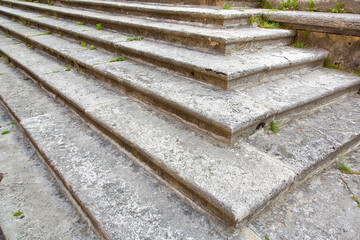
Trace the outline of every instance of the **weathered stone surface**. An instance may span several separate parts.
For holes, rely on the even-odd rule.
[[[328,102],[330,96],[337,96],[337,92],[343,94],[343,91],[349,89],[353,91],[355,87],[360,87],[360,78],[352,74],[340,71],[323,68],[319,68],[311,71],[307,71],[303,74],[293,75],[292,77],[283,79],[279,76],[280,80],[270,82],[254,87],[245,90],[246,93],[269,108],[274,109],[277,114],[279,114],[296,109],[296,113],[299,114],[302,108],[309,108],[309,105],[316,105],[325,98]]]
[[[269,20],[279,22],[285,23],[287,25],[303,30],[309,30],[319,32],[327,32],[347,35],[347,34],[351,35],[360,36],[360,15],[356,14],[339,14],[320,12],[293,11],[271,11],[269,12],[264,12],[263,15],[267,17]],[[337,5],[335,3],[334,7]]]
[[[274,206],[264,214],[252,222],[252,229],[263,239],[267,236],[271,239],[353,239],[357,239],[360,229],[360,223],[359,219],[360,213],[360,206],[352,199],[355,195],[359,200],[360,194],[360,184],[358,175],[350,175],[342,173],[338,170],[338,163],[336,162],[330,167],[289,194],[285,199]],[[345,157],[347,165],[354,169],[359,170],[360,163],[359,148]],[[354,195],[350,191],[346,185],[349,186]]]
[[[300,117],[299,119],[284,126],[279,133],[267,134],[265,129],[249,137],[248,141],[251,145],[255,146],[274,157],[293,166],[296,171],[299,175],[298,178],[302,178],[315,167],[321,164],[327,159],[332,156],[333,152],[342,148],[344,144],[359,140],[360,132],[360,127],[359,123],[360,115],[360,98],[358,94],[340,100],[336,103],[317,111],[313,112],[307,116]]]
[[[78,213],[50,174],[43,162],[37,155],[28,143],[16,123],[13,125],[7,125],[13,121],[8,115],[5,109],[0,104],[0,133],[9,129],[10,133],[0,136],[0,224],[6,239],[98,239],[94,233]],[[22,215],[18,217],[12,216],[15,211],[21,211]],[[30,95],[23,95],[21,91],[18,96],[26,98]],[[27,108],[24,104],[22,108]]]
[[[190,22],[192,23],[190,24],[201,23],[203,27],[209,27],[208,24],[227,28],[245,26],[249,26],[248,18],[253,15],[259,15],[265,10],[261,9],[246,9],[245,11],[231,10],[225,10],[219,7],[211,7],[203,8],[188,6],[174,5],[170,6],[163,4],[156,3],[152,4],[146,4],[139,2],[121,2],[109,1],[87,0],[73,0],[71,1],[61,1],[62,5],[74,7],[80,7],[95,10],[99,10],[121,14],[146,16],[153,17],[157,19],[172,20],[178,20]]]
[[[71,113],[58,105],[57,110],[43,115],[21,119],[21,124],[42,153],[47,157],[52,167],[59,175],[67,187],[76,197],[88,214],[95,219],[97,223],[111,239],[142,239],[147,238],[152,239],[156,238],[177,239],[181,238],[190,239],[240,239],[236,235],[232,235],[208,215],[199,210],[187,201],[180,198],[167,186],[143,169],[140,163],[124,154],[121,150],[102,138]],[[39,92],[33,95],[40,97],[43,92]],[[22,79],[13,78],[12,81],[22,81]],[[26,98],[17,98],[20,103]],[[35,108],[36,104],[31,106],[25,108]]]
[[[315,3],[315,7],[317,7],[319,12],[320,11],[325,12],[329,12],[331,8],[337,8],[337,3],[345,3],[342,8],[344,8],[346,13],[360,13],[360,5],[359,7],[360,1],[358,0],[347,0],[343,1],[333,0],[316,0]],[[297,3],[299,3],[299,10],[303,11],[307,11],[308,10],[305,8],[309,8],[309,1],[307,0],[298,0]],[[274,7],[280,4],[281,4],[281,0],[275,0],[273,1],[272,2]]]
[[[15,6],[24,6],[38,12],[49,14],[56,12],[58,16],[72,20],[80,21],[85,21],[89,24],[94,24],[101,23],[104,28],[120,31],[135,35],[140,35],[159,40],[163,40],[198,49],[208,52],[213,52],[225,54],[230,54],[235,51],[244,50],[249,51],[252,45],[260,47],[268,45],[263,43],[265,40],[280,41],[280,45],[285,45],[289,43],[290,39],[294,34],[292,30],[276,29],[259,29],[251,27],[236,29],[220,29],[206,28],[195,26],[177,24],[175,21],[170,23],[153,19],[144,19],[139,17],[133,16],[132,17],[119,15],[116,16],[94,11],[81,10],[55,6],[40,5],[36,3],[12,1]],[[20,11],[2,6],[0,12],[4,14],[18,13]],[[253,44],[246,44],[251,41]],[[32,21],[37,20],[32,17]],[[24,15],[23,19],[27,19]]]
[[[326,33],[312,32],[298,31],[297,37],[297,41],[306,43],[308,47],[313,47],[325,49],[330,53],[328,57],[331,63],[337,65],[342,68],[355,71],[356,72],[360,72],[360,36],[353,36],[334,34]]]
[[[122,93],[99,94],[84,94],[84,86],[92,92],[100,93],[104,91],[114,92],[102,86],[99,82],[74,72],[71,78],[66,78],[64,74],[38,74],[38,79],[49,85],[51,89],[87,115],[93,121],[112,132],[124,145],[132,148],[136,152],[140,151],[148,156],[152,163],[176,179],[179,183],[184,184],[196,194],[195,198],[201,198],[220,210],[222,214],[226,214],[234,224],[243,220],[250,214],[287,187],[292,181],[294,174],[284,166],[265,157],[245,144],[235,151],[229,147],[222,146],[218,144],[209,142],[198,136],[189,128],[160,113],[146,107]],[[26,53],[27,59],[36,62],[38,54],[25,48],[21,51],[13,51]],[[39,73],[45,67],[43,61],[39,61]],[[67,81],[71,89],[64,87]],[[32,66],[33,72],[36,72],[37,67]],[[107,96],[111,96],[112,100],[110,103]],[[41,136],[37,142],[45,136]],[[268,179],[273,179],[269,183]]]
[[[300,76],[290,81],[286,80],[248,89],[240,89],[236,92],[232,91],[226,91],[199,83],[185,77],[171,73],[165,70],[157,70],[150,66],[138,63],[129,59],[122,62],[109,63],[111,59],[115,59],[119,56],[102,50],[90,50],[66,39],[59,38],[51,35],[42,35],[26,38],[33,44],[47,50],[55,55],[61,54],[65,58],[82,66],[106,78],[110,78],[133,91],[142,98],[150,98],[151,102],[160,103],[161,108],[174,112],[184,119],[190,121],[230,142],[241,136],[248,135],[254,131],[257,124],[266,119],[274,113],[280,113],[294,107],[305,105],[323,97],[328,96],[339,90],[345,89],[360,83],[360,79],[355,77],[350,78],[344,82],[342,78],[349,78],[346,74],[337,73],[337,78],[332,74],[322,74],[320,70],[318,80],[314,76],[314,71],[307,76]],[[23,47],[21,45],[7,46],[1,50],[17,59],[24,66],[31,66],[34,62],[40,63],[33,74],[45,79],[51,78],[53,74],[41,75],[50,71],[45,68],[48,58],[39,56],[36,60],[23,57],[23,55],[31,55],[31,50],[17,51]],[[266,108],[263,103],[269,89],[276,88],[278,84],[282,87],[278,89],[278,94],[273,96],[277,98],[274,102],[279,102],[280,107],[272,104]],[[1,26],[6,26],[24,39],[29,28],[12,22]],[[288,56],[280,59],[286,61],[279,63],[278,58],[273,57],[273,62],[282,65],[296,62],[300,56],[293,57],[289,48]],[[64,77],[73,78],[71,72],[64,72],[63,67],[57,67]],[[293,97],[289,105],[288,100],[295,95],[302,97],[304,101],[299,101],[298,97]],[[62,86],[63,91],[73,91],[67,86]],[[285,94],[285,89],[291,89],[292,95]],[[104,98],[109,93],[93,93],[99,95],[104,94]],[[259,101],[253,100],[258,97]]]
[[[271,73],[275,71],[284,69],[283,73],[287,73],[287,76],[291,75],[296,67],[303,69],[320,65],[327,56],[327,52],[319,49],[301,49],[286,47],[274,47],[275,43],[271,41],[268,45],[275,48],[252,53],[230,56],[224,56],[211,54],[144,39],[141,41],[125,41],[129,36],[109,31],[98,31],[91,27],[82,25],[76,27],[74,22],[55,19],[48,19],[40,18],[35,14],[14,9],[6,10],[5,15],[10,13],[19,18],[25,18],[37,23],[43,27],[51,29],[55,32],[61,31],[71,35],[73,37],[104,46],[112,51],[116,51],[120,54],[125,54],[174,70],[187,74],[203,81],[213,83],[221,86],[225,88],[230,88],[243,83],[254,81],[260,82],[265,78],[269,80],[274,77]],[[12,32],[12,30],[16,25],[11,22],[7,23],[3,22],[2,27],[4,30]],[[250,42],[248,44],[252,45],[254,43]]]

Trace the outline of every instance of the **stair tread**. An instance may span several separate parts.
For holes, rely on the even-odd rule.
[[[134,27],[142,27],[147,29],[150,31],[161,31],[165,33],[173,33],[179,35],[188,36],[190,35],[197,38],[207,39],[211,38],[211,41],[222,43],[245,42],[257,39],[261,40],[266,39],[274,39],[293,36],[294,34],[293,30],[277,29],[267,29],[250,27],[237,29],[227,29],[205,28],[197,26],[186,25],[153,20],[140,18],[136,16],[124,16],[107,14],[100,12],[75,9],[67,8],[67,7],[43,5],[35,3],[10,0],[8,2],[16,2],[19,4],[26,6],[32,6],[40,9],[54,12],[75,15],[80,17],[85,16],[90,17],[100,23],[110,22],[119,23]],[[11,9],[4,7],[0,7],[12,11],[16,11],[16,9]],[[29,13],[33,15],[35,13]]]
[[[41,23],[47,26],[56,26],[62,30],[72,32],[81,38],[94,39],[114,45],[119,49],[135,53],[142,54],[147,57],[183,68],[192,71],[198,71],[209,76],[218,78],[226,82],[233,81],[249,75],[269,70],[278,69],[306,63],[319,61],[327,57],[327,51],[319,49],[302,49],[284,46],[269,50],[264,50],[254,53],[241,54],[228,56],[216,55],[209,53],[201,52],[145,39],[138,41],[125,41],[130,36],[110,31],[97,31],[92,27],[84,25],[79,26],[75,26],[74,22],[50,18],[39,18],[37,14],[22,11],[11,8],[8,12],[12,12],[18,16],[31,19],[32,21]],[[0,6],[0,10],[5,8]]]
[[[249,137],[246,141],[253,146],[255,146],[275,158],[293,167],[294,171],[298,174],[298,178],[303,178],[313,169],[334,157],[336,152],[338,154],[355,142],[360,140],[360,98],[359,94],[346,96],[323,108],[301,117],[294,122],[284,125],[277,134],[265,134],[262,130]]]
[[[72,71],[59,74],[44,74],[46,67],[41,61],[38,65],[28,66],[32,72],[58,92],[68,99],[89,117],[116,135],[124,139],[133,147],[138,148],[147,155],[149,155],[154,163],[179,181],[185,184],[197,194],[220,209],[231,218],[234,224],[244,219],[255,210],[260,207],[290,184],[294,176],[293,172],[283,165],[277,163],[245,145],[236,151],[228,147],[209,142],[196,134],[184,125],[151,109],[121,93],[114,91],[92,79]],[[36,52],[23,47],[19,50],[20,44],[6,47],[6,53],[21,54],[22,58],[18,56],[19,61],[24,60],[36,63],[41,56]],[[112,99],[108,103],[108,98],[102,94],[106,91]],[[91,92],[99,93],[94,96]],[[55,62],[51,58],[48,62]],[[268,179],[273,179],[269,183]]]
[[[0,63],[0,72],[4,73],[0,78],[1,85],[0,94],[4,101],[19,119],[22,126],[38,148],[47,158],[52,167],[59,175],[65,184],[74,194],[82,205],[96,220],[97,225],[101,228],[110,239],[136,239],[177,238],[181,237],[199,239],[238,239],[227,232],[206,214],[200,211],[192,204],[176,195],[174,191],[147,171],[124,152],[126,151],[112,145],[95,131],[90,128],[66,108],[56,103],[41,89],[32,81],[27,81],[13,69],[9,69],[4,63]],[[75,235],[80,223],[75,219],[71,226],[74,230],[58,237],[63,238],[69,235],[69,239]],[[56,215],[56,221],[62,220],[61,226],[57,227],[59,231],[66,226],[63,221],[62,215]],[[45,107],[49,105],[55,106],[40,113],[36,112],[41,105]],[[61,206],[62,213],[66,212],[66,206],[63,202]],[[24,211],[28,222],[30,218],[29,212]],[[79,235],[80,239],[91,239],[88,237]],[[51,231],[52,237],[56,236],[55,231]],[[48,99],[40,103],[37,99]],[[1,184],[5,184],[7,175]],[[45,209],[41,209],[40,213],[45,213]],[[47,217],[55,218],[50,213]],[[25,105],[26,101],[33,104]],[[47,200],[56,198],[52,196]],[[45,188],[40,188],[43,193]],[[18,227],[15,233],[20,231]],[[21,93],[17,87],[21,88]],[[3,231],[5,226],[2,224]]]
[[[82,217],[73,206],[58,184],[54,180],[44,163],[36,154],[15,122],[8,114],[5,108],[0,103],[0,118],[1,132],[7,130],[11,132],[1,136],[0,141],[0,172],[0,190],[1,194],[0,209],[0,225],[7,239],[49,239],[53,238],[60,239],[98,239]],[[16,218],[12,214],[16,211],[21,211],[23,214]],[[1,62],[0,71],[4,73],[3,65]],[[0,234],[0,239],[6,239],[1,237],[4,235]],[[30,90],[29,95],[35,92]],[[17,93],[17,96],[22,95],[22,93]],[[13,77],[12,82],[16,84]],[[13,125],[7,125],[13,123]]]
[[[197,82],[183,76],[161,69],[157,69],[151,66],[135,62],[129,59],[122,62],[108,63],[119,56],[99,49],[82,51],[86,48],[68,40],[50,35],[35,36],[43,32],[10,22],[8,26],[22,36],[36,35],[30,38],[37,44],[42,44],[44,48],[52,49],[56,53],[62,53],[70,56],[72,60],[102,72],[107,76],[111,75],[119,81],[129,84],[143,93],[157,99],[161,99],[165,103],[171,106],[175,105],[178,109],[209,123],[235,137],[247,128],[262,121],[271,116],[312,102],[340,91],[360,84],[360,79],[355,76],[341,72],[327,69],[318,69],[303,75],[295,75],[291,77],[249,88],[245,88],[237,91],[227,91]],[[57,71],[63,71],[65,67],[58,69],[45,70],[46,72]],[[46,64],[48,58],[43,58],[42,62]],[[5,43],[8,38],[1,37]],[[103,64],[92,66],[99,63]]]
[[[175,14],[187,15],[191,16],[193,15],[201,17],[211,18],[226,19],[233,19],[246,18],[251,16],[255,14],[259,14],[268,10],[258,9],[246,9],[246,11],[230,10],[224,10],[218,6],[214,7],[210,6],[199,6],[189,5],[183,6],[174,4],[154,3],[139,2],[119,1],[110,1],[88,0],[72,0],[70,1],[60,1],[63,3],[80,3],[84,4],[89,3],[96,5],[102,5],[112,7],[122,8],[127,9],[136,9],[149,11],[154,12],[165,12]]]

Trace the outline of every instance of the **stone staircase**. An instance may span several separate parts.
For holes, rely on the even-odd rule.
[[[57,2],[51,6],[42,3],[0,0],[0,30],[2,31],[0,49],[4,62],[1,66],[1,101],[19,123],[33,145],[51,168],[59,181],[97,231],[100,238],[113,239],[175,238],[216,239],[237,238],[238,231],[280,196],[330,163],[332,158],[359,140],[359,115],[352,112],[350,106],[359,106],[360,102],[356,95],[360,85],[360,78],[348,73],[321,68],[328,52],[320,49],[301,49],[288,47],[294,34],[291,30],[258,28],[248,24],[248,17],[261,15],[261,9],[247,9],[243,11],[159,4],[82,0]],[[279,134],[264,129],[280,119],[283,125]],[[345,105],[350,111],[335,119],[336,112],[342,113]],[[101,24],[102,30],[96,30],[95,24]],[[130,38],[142,36],[140,41]],[[344,134],[338,133],[346,125]]]

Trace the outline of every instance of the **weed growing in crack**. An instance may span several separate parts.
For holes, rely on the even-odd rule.
[[[7,56],[3,56],[3,59],[4,63],[9,64],[10,62],[9,58]]]
[[[351,200],[352,199],[356,204],[357,202],[357,207],[359,207],[360,209],[360,202],[355,195],[345,180],[340,176],[341,179],[351,194],[352,196]]]
[[[57,12],[53,12],[53,18],[57,19],[58,17],[58,13]]]
[[[126,42],[127,41],[139,41],[144,39],[144,36],[139,36],[135,37],[127,38]]]
[[[114,62],[123,61],[126,59],[124,57],[120,57],[109,61],[110,63]]]
[[[41,18],[42,17],[46,17],[50,16],[45,14],[44,15],[36,16]]]
[[[34,46],[30,44],[26,44],[26,46],[30,49],[34,49]]]
[[[249,24],[252,25],[255,23],[260,27],[265,28],[280,28],[281,26],[281,24],[276,22],[271,22],[267,20],[257,16],[251,16],[249,19]]]
[[[25,19],[21,18],[22,24],[27,27],[31,25],[31,23]]]
[[[306,43],[302,42],[295,42],[293,45],[294,47],[299,48],[304,48],[308,45]]]
[[[261,0],[258,2],[261,8],[271,9],[273,8],[272,1],[273,0]]]
[[[34,35],[29,35],[24,37],[27,38],[39,36],[48,35],[52,34],[52,32],[51,31],[47,31],[47,32]]]
[[[347,166],[344,160],[346,152],[342,153],[340,158],[339,161],[339,166],[338,168],[342,173],[347,174],[351,174],[360,175],[360,173],[356,171],[353,170]]]
[[[1,132],[1,135],[5,135],[11,132],[8,130]]]
[[[57,73],[61,72],[58,70],[56,70],[48,73],[45,73],[45,75]]]
[[[86,23],[84,22],[79,22],[75,25],[86,25]]]
[[[297,10],[299,9],[299,5],[298,0],[281,0],[282,3],[279,5],[281,8],[281,10],[286,11],[293,10]]]
[[[331,8],[330,11],[334,13],[343,13],[345,12],[344,7],[345,3],[342,2],[342,3],[337,2],[337,7],[335,8]]]
[[[103,30],[102,24],[101,23],[97,23],[99,24],[96,24],[96,30]]]
[[[309,7],[305,9],[308,11],[313,12],[314,12],[318,10],[318,7],[315,7],[315,4],[313,0],[310,0],[309,5]]]
[[[224,3],[223,7],[222,5],[223,9],[229,10],[233,8],[232,7],[230,4],[226,3]]]
[[[283,127],[282,120],[280,120],[275,122],[273,121],[271,122],[269,127],[264,130],[268,130],[273,132],[276,133],[280,132],[280,130],[279,129]]]
[[[21,216],[23,213],[21,211],[17,211],[12,214],[12,215],[16,217]]]

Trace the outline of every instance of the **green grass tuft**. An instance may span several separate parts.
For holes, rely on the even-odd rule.
[[[344,7],[345,3],[341,3],[337,2],[337,7],[335,8],[331,8],[330,11],[334,13],[343,13],[345,12]]]
[[[308,11],[313,12],[318,10],[318,7],[315,7],[315,4],[313,0],[310,0],[309,5],[309,7],[305,9]]]
[[[275,122],[273,121],[271,122],[269,127],[264,130],[268,130],[273,132],[276,133],[280,132],[280,130],[279,129],[283,127],[282,122],[282,120]]]
[[[126,59],[123,57],[119,57],[119,58],[108,61],[111,63],[114,62],[123,61]]]
[[[21,211],[17,211],[13,213],[13,216],[17,217],[18,216],[22,215],[23,213]]]
[[[292,45],[297,48],[304,48],[308,45],[306,43],[300,42],[296,42]]]
[[[232,6],[230,4],[226,3],[224,3],[223,8],[224,9],[228,10],[232,9]]]
[[[79,22],[75,25],[86,25],[86,23],[84,22]]]
[[[99,24],[96,24],[96,30],[103,30],[102,24],[101,23],[97,23]]]
[[[5,131],[4,130],[1,134],[1,135],[5,135],[11,132],[8,130]]]
[[[9,64],[10,62],[9,58],[5,56],[3,56],[3,59],[4,63]]]
[[[127,41],[139,41],[145,38],[143,37],[145,36],[139,36],[135,37],[127,38]]]

